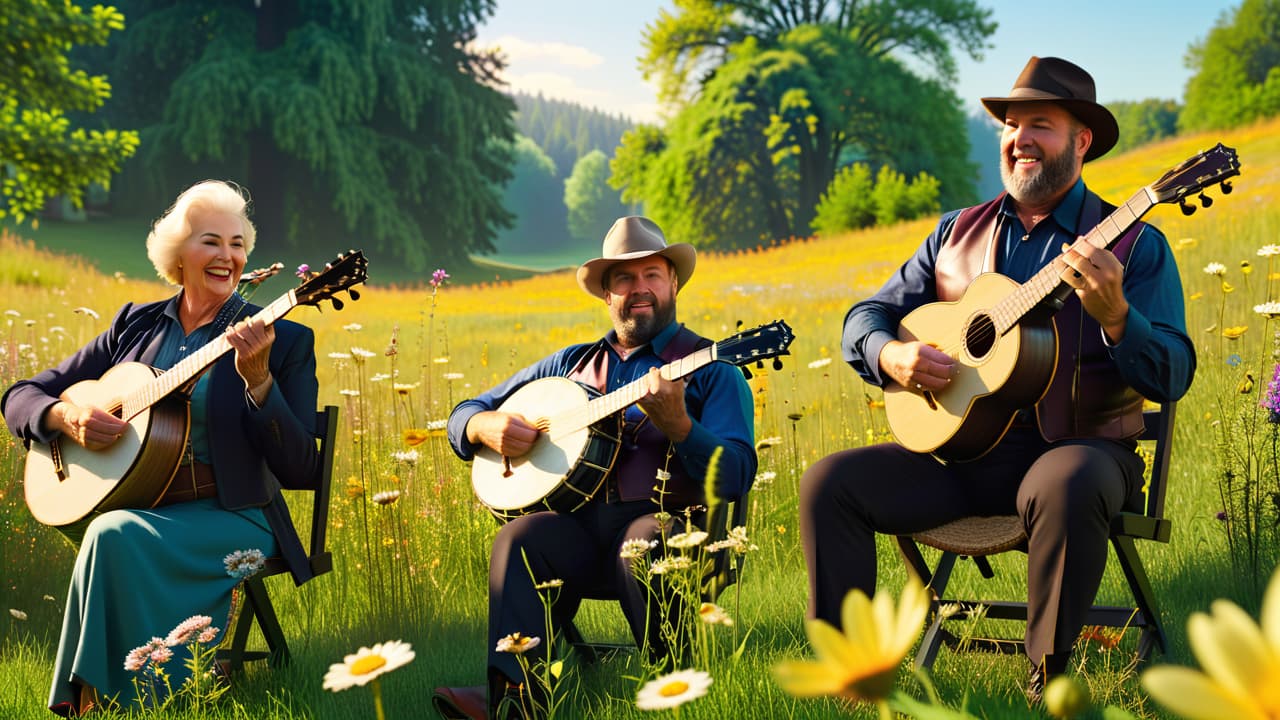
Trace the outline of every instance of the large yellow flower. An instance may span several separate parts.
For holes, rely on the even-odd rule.
[[[913,576],[904,589],[897,608],[890,594],[880,591],[872,601],[860,590],[850,590],[842,604],[843,633],[821,620],[806,620],[806,631],[817,657],[817,661],[784,661],[774,667],[775,679],[784,690],[799,697],[833,695],[858,700],[881,700],[892,692],[897,669],[919,634],[930,606],[930,595]]]
[[[1142,683],[1151,696],[1177,714],[1191,720],[1274,720],[1280,717],[1280,572],[1275,572],[1263,600],[1260,628],[1240,607],[1224,600],[1213,601],[1210,614],[1196,612],[1188,619],[1188,635],[1195,655],[1204,671],[1172,666],[1155,667],[1143,674]]]

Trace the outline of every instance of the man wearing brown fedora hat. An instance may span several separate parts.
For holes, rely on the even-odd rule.
[[[892,392],[939,393],[950,383],[958,349],[899,339],[899,323],[910,312],[930,302],[959,301],[978,274],[994,270],[1022,284],[1051,262],[1065,286],[1055,297],[1064,304],[1054,317],[1057,330],[1056,372],[1043,399],[1021,410],[1000,440],[977,459],[948,463],[893,443],[841,451],[811,466],[801,482],[801,526],[810,582],[810,615],[839,625],[842,599],[851,587],[874,592],[876,576],[875,532],[908,536],[969,515],[1019,515],[1026,530],[1028,561],[1028,621],[1024,643],[1032,666],[1028,695],[1037,700],[1047,676],[1064,672],[1105,568],[1110,520],[1118,511],[1140,506],[1144,466],[1134,439],[1142,428],[1142,397],[1161,402],[1176,400],[1188,389],[1195,367],[1194,348],[1186,333],[1180,278],[1166,238],[1152,226],[1137,222],[1109,251],[1078,240],[1114,209],[1084,186],[1082,165],[1107,153],[1118,137],[1117,121],[1096,99],[1092,76],[1066,59],[1031,57],[1008,96],[983,98],[984,107],[1002,124],[1000,165],[1005,192],[985,204],[947,213],[917,251],[874,296],[855,304],[846,316],[842,342],[844,357],[864,380]]]
[[[618,219],[604,238],[602,256],[582,264],[576,278],[581,289],[605,302],[613,328],[599,341],[568,346],[520,371],[492,389],[455,406],[448,423],[448,438],[457,455],[469,461],[483,445],[504,457],[518,458],[528,453],[541,434],[532,419],[500,409],[515,392],[542,378],[568,378],[604,393],[641,380],[645,396],[625,410],[617,457],[595,496],[574,511],[545,510],[516,516],[500,528],[492,548],[489,575],[488,688],[440,688],[433,701],[444,717],[483,717],[525,679],[517,655],[497,650],[499,640],[513,633],[544,638],[573,617],[584,595],[616,594],[637,643],[655,657],[666,652],[645,590],[633,577],[631,560],[619,557],[622,544],[630,539],[650,541],[660,536],[659,510],[675,517],[663,519],[667,533],[680,523],[683,510],[705,505],[704,480],[714,450],[721,450],[715,470],[717,496],[738,499],[749,487],[756,473],[752,397],[741,372],[731,365],[715,361],[674,382],[662,378],[657,369],[712,343],[676,322],[676,296],[692,278],[697,253],[685,243],[668,244],[661,229],[648,218],[635,216]],[[552,608],[552,628],[548,628],[536,583],[563,580]],[[500,704],[509,707],[546,705],[539,697],[545,688],[529,687],[533,701]]]

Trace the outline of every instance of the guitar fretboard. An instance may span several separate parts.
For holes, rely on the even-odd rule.
[[[158,376],[125,397],[122,402],[122,417],[127,420],[131,419],[188,382],[232,348],[228,341],[220,335]],[[291,290],[254,315],[252,319],[261,319],[268,325],[281,318],[297,305],[295,291]]]
[[[989,314],[996,327],[997,334],[1002,335],[1019,323],[1023,316],[1043,301],[1063,283],[1060,271],[1050,262],[993,308]],[[1118,207],[1084,236],[1085,241],[1100,249],[1110,249],[1122,237],[1125,232],[1156,204],[1146,188],[1142,188],[1126,202]]]
[[[586,427],[637,402],[646,394],[647,378],[641,377],[614,391],[594,399],[569,411],[550,418],[549,436],[554,441]],[[717,347],[712,345],[659,368],[660,375],[668,381],[682,378],[717,359]]]

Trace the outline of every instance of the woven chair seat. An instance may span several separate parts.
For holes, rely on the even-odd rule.
[[[1014,549],[1023,545],[1027,539],[1021,518],[1016,515],[982,517],[976,516],[962,518],[928,530],[913,534],[912,538],[916,541],[934,548],[964,556],[979,557]]]

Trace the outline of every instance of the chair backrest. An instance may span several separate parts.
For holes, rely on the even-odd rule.
[[[1176,413],[1176,402],[1168,402],[1161,405],[1159,410],[1148,410],[1143,413],[1145,428],[1139,440],[1154,441],[1153,457],[1146,499],[1145,514],[1153,519],[1163,519],[1172,444],[1174,421]]]
[[[331,571],[333,566],[332,555],[326,548],[327,529],[338,425],[339,407],[329,404],[316,413],[316,436],[319,441],[320,465],[320,477],[314,496],[309,554],[312,571],[316,576]]]

